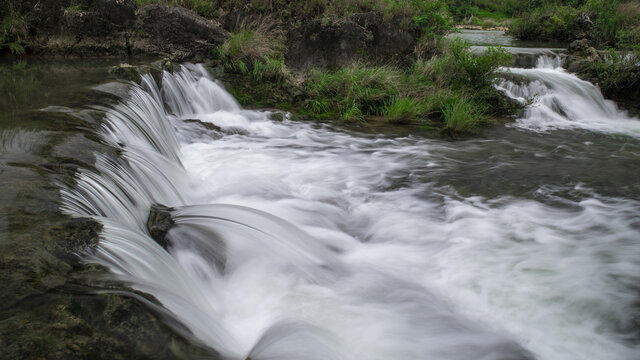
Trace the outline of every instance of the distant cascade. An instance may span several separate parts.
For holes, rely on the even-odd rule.
[[[506,70],[523,78],[519,81],[507,80],[500,81],[496,87],[510,97],[526,105],[524,116],[516,121],[515,126],[534,131],[544,131],[556,129],[572,129],[576,128],[612,134],[622,134],[635,137],[640,137],[640,121],[629,116],[618,108],[615,103],[604,98],[598,87],[567,72],[562,67],[562,58],[558,56],[540,55],[536,62],[536,67],[532,69],[518,68],[510,68]]]

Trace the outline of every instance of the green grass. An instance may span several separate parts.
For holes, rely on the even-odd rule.
[[[442,106],[441,111],[445,125],[441,132],[451,135],[470,133],[474,132],[478,126],[486,121],[486,111],[483,106],[463,95],[458,96],[450,99]]]
[[[283,52],[284,46],[282,35],[268,18],[263,18],[262,20],[251,24],[246,24],[244,28],[232,34],[217,50],[217,54],[226,72],[252,76],[256,81],[284,81],[289,75],[285,65]]]
[[[387,66],[370,66],[359,64],[336,70],[313,70],[306,80],[305,87],[309,98],[313,99],[305,104],[305,112],[315,118],[324,118],[332,114],[346,121],[360,121],[368,119],[381,119],[394,123],[431,124],[432,120],[440,121],[444,134],[450,136],[462,133],[469,133],[491,116],[510,114],[518,109],[493,87],[497,69],[511,60],[503,49],[489,49],[487,53],[478,55],[471,53],[467,44],[457,41],[440,43],[439,56],[416,61],[412,67],[405,69]]]
[[[410,123],[419,119],[424,112],[424,103],[418,99],[410,97],[396,97],[389,101],[386,102],[382,110],[382,114],[388,122],[397,123]]]

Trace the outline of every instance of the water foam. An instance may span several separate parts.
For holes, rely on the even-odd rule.
[[[188,66],[172,75],[165,72],[161,91],[146,81],[131,90],[131,97],[107,112],[108,123],[101,136],[125,152],[121,161],[98,156],[97,172],[85,171],[78,178],[78,187],[63,191],[64,211],[79,216],[93,216],[104,224],[100,247],[87,259],[110,267],[117,278],[157,298],[170,316],[181,322],[195,339],[213,347],[226,358],[279,359],[585,359],[634,359],[640,351],[633,341],[633,317],[637,296],[632,287],[640,281],[638,201],[603,197],[593,192],[578,200],[562,199],[563,206],[554,206],[529,199],[462,197],[449,187],[435,185],[433,179],[449,159],[437,155],[449,144],[417,138],[389,138],[345,133],[317,125],[291,121],[271,122],[268,112],[242,111],[227,93],[198,66]],[[177,207],[173,214],[177,225],[168,233],[173,243],[168,253],[152,240],[145,227],[146,215],[153,202]],[[232,134],[183,125],[189,118],[240,131]]]

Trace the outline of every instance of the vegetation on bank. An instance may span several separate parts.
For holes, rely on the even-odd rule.
[[[312,0],[304,2],[293,2],[281,0],[135,0],[136,6],[140,7],[153,3],[158,3],[184,7],[206,17],[220,20],[223,14],[239,9],[250,17],[233,26],[231,36],[211,54],[212,60],[227,76],[236,78],[237,89],[230,89],[241,103],[295,110],[313,119],[341,119],[345,121],[382,121],[401,124],[410,124],[437,129],[449,135],[473,132],[479,125],[487,123],[490,119],[512,113],[519,108],[492,87],[497,69],[510,63],[510,55],[499,49],[490,49],[486,54],[478,55],[471,52],[468,45],[459,40],[451,41],[442,37],[451,30],[453,22],[445,0]],[[376,11],[382,15],[382,19],[418,39],[413,58],[408,56],[402,65],[361,62],[346,67],[295,72],[285,65],[285,30],[293,28],[313,19],[320,19],[329,24],[348,20],[353,13]],[[0,46],[8,46],[13,52],[24,53],[28,31],[26,24],[11,0],[4,5],[2,16],[7,25]],[[92,11],[72,0],[65,11]]]
[[[640,1],[635,0],[505,0],[446,0],[453,19],[457,23],[471,23],[479,25],[485,20],[509,26],[511,35],[521,39],[548,40],[560,40],[569,41],[586,38],[593,44],[603,48],[614,48],[618,50],[637,50],[640,46]]]
[[[519,110],[519,106],[509,101],[492,87],[498,68],[510,64],[512,56],[502,49],[491,48],[484,54],[477,55],[470,51],[469,45],[458,39],[451,41],[429,33],[423,36],[420,48],[429,48],[428,53],[437,55],[423,58],[419,57],[410,67],[356,63],[346,67],[334,69],[313,69],[307,72],[298,73],[288,70],[283,61],[284,38],[273,23],[264,20],[257,24],[248,25],[234,33],[217,51],[218,64],[229,74],[240,76],[247,81],[230,89],[243,104],[275,107],[289,109],[293,106],[289,92],[293,89],[298,92],[297,112],[314,119],[340,119],[351,122],[368,121],[383,121],[400,124],[412,124],[440,129],[444,134],[453,135],[472,132],[480,125],[489,122],[492,117],[511,114]]]
[[[28,46],[28,33],[27,22],[24,15],[19,12],[12,0],[8,0],[0,3],[0,51],[7,49],[12,53],[20,55],[24,55],[26,52],[25,46]]]

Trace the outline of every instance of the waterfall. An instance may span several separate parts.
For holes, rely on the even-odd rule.
[[[625,312],[609,311],[614,301],[619,309],[629,309],[636,301],[624,285],[637,279],[639,251],[628,246],[628,235],[637,235],[637,202],[612,199],[574,202],[560,209],[529,200],[465,198],[432,183],[444,167],[449,144],[426,139],[377,137],[336,131],[326,126],[285,120],[272,122],[269,111],[246,111],[199,65],[184,65],[173,74],[164,72],[161,88],[147,75],[117,104],[106,109],[100,136],[122,154],[117,158],[98,153],[94,170],[81,170],[75,186],[62,190],[62,210],[74,216],[90,216],[103,224],[100,246],[82,255],[86,261],[107,265],[115,279],[154,296],[166,314],[187,329],[187,335],[230,359],[479,359],[489,360],[606,358],[610,353],[621,359],[637,356],[637,349],[618,334],[630,324]],[[533,94],[535,82],[544,96],[560,98],[560,86],[584,96],[598,96],[597,90],[556,68],[514,70],[536,79],[528,86],[504,82],[500,88],[523,101]],[[152,239],[145,225],[151,205],[158,203],[171,207],[174,224],[167,236],[171,244],[166,250]],[[561,109],[566,103],[548,109],[564,122],[579,121],[582,110]],[[616,265],[600,258],[603,240],[622,251],[611,255]],[[596,108],[604,117],[619,114],[603,100]],[[583,227],[592,229],[591,236],[574,231]],[[594,292],[587,287],[595,282],[600,287]],[[566,270],[560,263],[576,265]]]
[[[611,134],[621,134],[639,138],[640,134],[640,121],[629,116],[618,108],[614,102],[605,99],[599,89],[595,85],[580,79],[576,76],[565,71],[562,67],[562,62],[559,56],[542,55],[538,57],[535,68],[530,69],[520,68],[508,68],[509,72],[523,77],[526,81],[516,82],[509,80],[503,80],[496,86],[510,97],[522,103],[527,105],[524,116],[515,122],[515,126],[532,131],[544,131],[556,129],[582,129]]]

